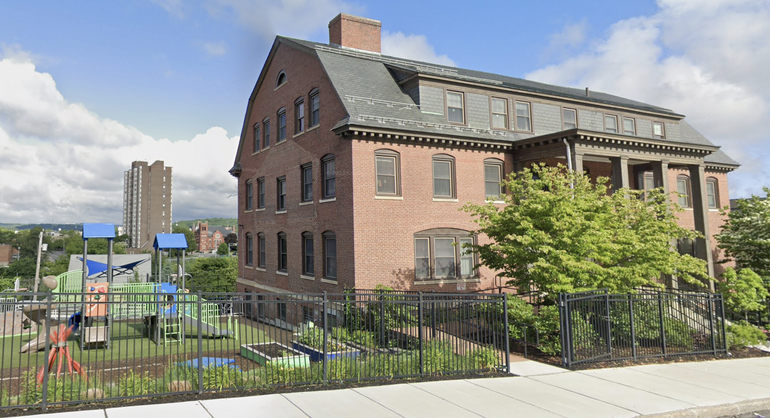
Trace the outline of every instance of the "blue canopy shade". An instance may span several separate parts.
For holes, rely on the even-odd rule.
[[[181,233],[173,233],[171,234],[156,234],[156,237],[153,246],[156,250],[159,249],[163,250],[168,249],[185,249],[189,247],[186,240],[185,234]]]
[[[91,260],[86,260],[88,271],[88,277],[95,278],[107,277],[108,264],[107,264]],[[114,274],[131,274],[136,266],[149,260],[149,258],[121,265],[112,267]],[[77,258],[82,261],[82,256]]]
[[[83,239],[96,238],[115,238],[115,229],[114,224],[110,223],[83,223]]]

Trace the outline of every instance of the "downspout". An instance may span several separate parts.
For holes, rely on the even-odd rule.
[[[567,139],[563,137],[563,143],[565,144],[566,148],[567,165],[570,172],[572,172],[573,171],[572,160],[570,145]],[[570,182],[570,188],[574,188],[574,183]]]

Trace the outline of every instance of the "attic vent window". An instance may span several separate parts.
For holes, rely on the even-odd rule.
[[[278,76],[277,78],[276,85],[276,89],[280,87],[286,83],[287,81],[287,77],[284,71],[281,71]]]

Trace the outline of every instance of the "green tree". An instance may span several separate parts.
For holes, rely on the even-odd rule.
[[[715,236],[719,248],[723,249],[726,259],[722,261],[735,261],[739,268],[748,268],[763,278],[766,288],[770,283],[770,188],[763,188],[766,195],[764,198],[754,195],[750,198],[737,200],[737,208],[728,212],[722,208],[722,214],[728,217],[720,233]]]
[[[201,257],[191,261],[187,268],[187,272],[193,277],[187,280],[187,286],[193,291],[235,291],[235,285],[237,277],[237,258],[233,257],[214,258],[206,257]]]
[[[468,203],[464,209],[475,217],[480,228],[474,233],[488,236],[494,242],[471,246],[479,253],[481,264],[499,272],[521,291],[536,289],[547,294],[546,299],[553,303],[557,293],[606,288],[613,292],[627,292],[641,285],[655,285],[662,274],[675,275],[691,284],[709,280],[704,261],[672,250],[670,242],[674,239],[695,238],[697,234],[677,225],[675,214],[679,209],[661,189],[644,192],[624,189],[609,195],[606,178],[599,178],[594,185],[586,176],[566,170],[563,166],[553,167],[537,165],[512,175],[502,183],[508,192],[502,197],[506,203],[502,208],[492,202],[482,205]]]
[[[221,256],[225,256],[229,255],[229,244],[225,243],[221,243],[218,247],[217,252],[217,254]]]
[[[192,253],[197,251],[197,244],[195,239],[195,235],[193,231],[183,226],[178,226],[176,225],[172,227],[172,233],[181,233],[185,234],[185,237],[187,242],[188,248],[186,249],[186,253]]]
[[[722,276],[723,281],[718,283],[718,289],[723,295],[725,308],[729,311],[736,315],[745,317],[748,312],[757,311],[765,307],[762,302],[768,297],[768,292],[761,277],[750,269],[746,268],[737,271],[732,268],[727,268]]]

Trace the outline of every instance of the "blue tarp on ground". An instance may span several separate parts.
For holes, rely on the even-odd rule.
[[[234,359],[225,358],[207,357],[203,357],[201,360],[201,365],[203,368],[212,367],[222,367],[226,365],[233,369],[240,371],[240,368],[236,365]],[[179,364],[186,366],[198,369],[198,359],[193,359]]]

